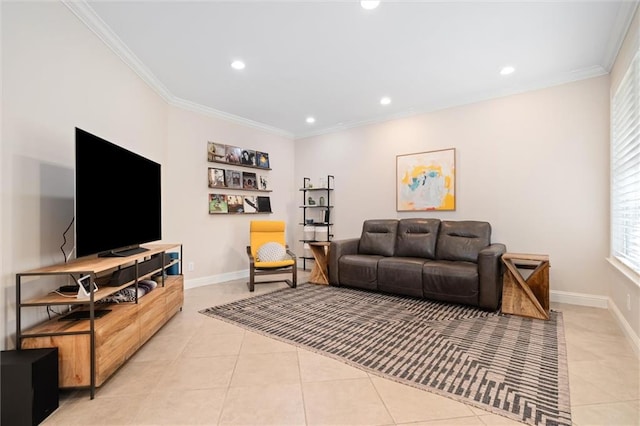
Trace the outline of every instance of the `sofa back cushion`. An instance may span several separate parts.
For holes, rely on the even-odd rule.
[[[430,259],[434,259],[436,252],[436,244],[440,223],[439,219],[410,218],[412,219],[401,219],[398,224],[398,229],[397,242],[395,256],[406,257],[414,257]]]
[[[359,254],[365,254],[385,256],[393,256],[394,254],[396,240],[398,221],[394,219],[386,220],[366,220],[364,223],[358,251]]]
[[[463,261],[477,262],[478,254],[480,250],[490,245],[491,227],[488,222],[472,221],[442,221],[440,227],[436,250],[436,258],[440,260]]]

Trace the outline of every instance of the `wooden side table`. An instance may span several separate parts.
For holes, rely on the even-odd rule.
[[[310,242],[309,245],[315,261],[310,275],[309,282],[316,284],[329,285],[327,262],[328,262],[330,242]]]
[[[532,318],[549,320],[549,259],[548,255],[505,253],[501,258],[507,269],[504,275],[502,301],[502,312]],[[518,269],[528,269],[533,271],[525,280]]]

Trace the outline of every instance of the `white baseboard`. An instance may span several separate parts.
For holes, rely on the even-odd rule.
[[[184,288],[187,289],[200,287],[208,285],[214,284],[246,278],[248,278],[249,274],[248,268],[247,270],[236,271],[227,273],[210,276],[187,280],[185,280]]]
[[[636,355],[640,356],[640,337],[637,336],[618,307],[609,297],[596,295],[559,291],[550,291],[550,299],[552,302],[563,303],[582,306],[601,308],[610,310],[625,335],[628,339]]]
[[[617,306],[610,298],[608,307],[618,322],[624,333],[628,339],[636,355],[640,357],[640,337],[635,334],[634,331],[620,310]]]
[[[607,309],[609,306],[609,298],[605,296],[587,294],[561,291],[552,291],[550,293],[550,301],[553,302],[570,304],[575,305]]]

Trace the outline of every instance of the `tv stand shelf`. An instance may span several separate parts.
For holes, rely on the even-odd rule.
[[[116,258],[86,257],[74,260],[68,263],[40,268],[16,274],[16,332],[18,349],[59,347],[59,388],[88,388],[93,399],[96,387],[100,386],[175,314],[183,308],[182,248],[181,244],[154,244],[145,246],[149,251],[129,256]],[[91,294],[89,298],[81,299],[50,293],[21,301],[22,287],[36,284],[29,281],[28,277],[61,276],[91,275],[91,285],[97,281],[99,289]],[[88,310],[89,320],[60,321],[58,316],[24,330],[21,325],[22,309],[56,305],[71,305],[76,310]],[[125,288],[136,284],[141,280],[157,274],[162,275],[157,288],[133,302],[113,303],[95,303]],[[108,283],[111,273],[125,266],[134,266],[134,278],[114,287],[101,286],[100,282]],[[138,266],[155,255],[160,255],[160,266],[144,273],[139,273]],[[180,258],[165,262],[164,252],[177,251]],[[160,273],[176,265],[180,275],[165,275]],[[111,311],[102,317],[95,318],[96,309],[107,309]]]

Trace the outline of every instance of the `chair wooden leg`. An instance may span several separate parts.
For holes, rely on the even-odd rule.
[[[252,268],[250,271],[250,275],[249,288],[250,292],[253,292],[255,289],[255,272]]]
[[[293,267],[293,286],[291,287],[296,288],[297,286],[297,265],[294,264]]]

